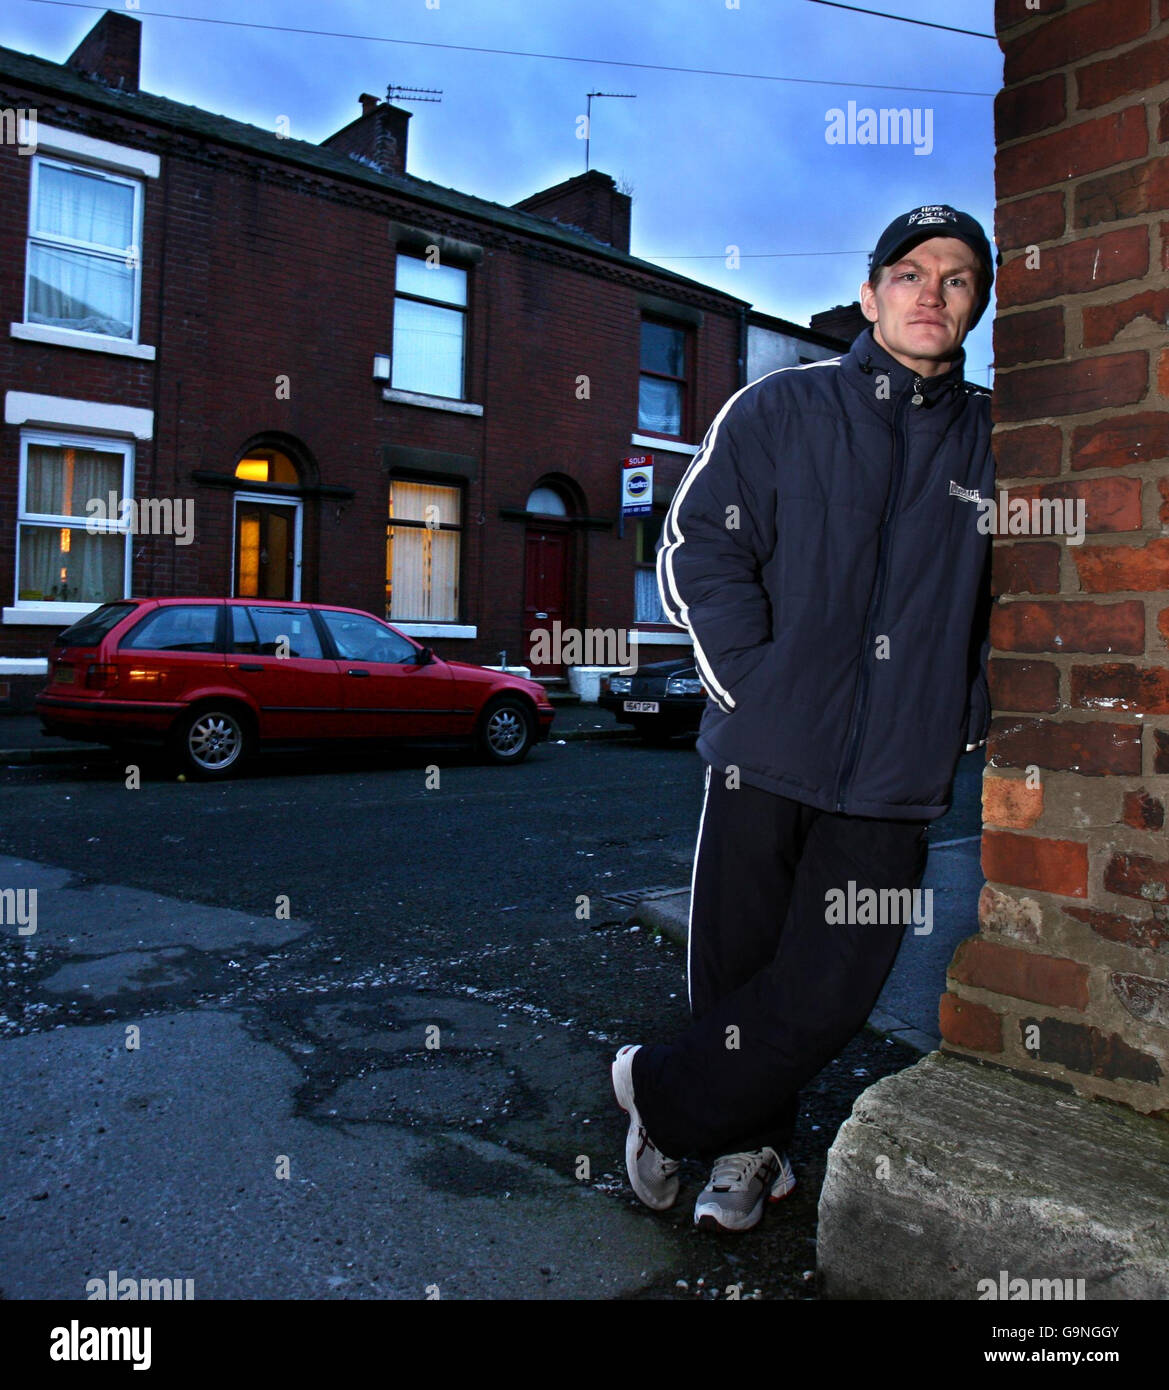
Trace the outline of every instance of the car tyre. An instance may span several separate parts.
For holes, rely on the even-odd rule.
[[[172,750],[183,771],[202,780],[219,780],[232,776],[242,767],[254,750],[254,740],[250,723],[240,710],[229,705],[208,705],[190,712],[179,720],[172,737]]]
[[[482,716],[478,731],[478,744],[483,755],[492,762],[513,764],[521,762],[527,755],[535,741],[535,727],[533,715],[524,701],[515,697],[505,697],[489,703]]]

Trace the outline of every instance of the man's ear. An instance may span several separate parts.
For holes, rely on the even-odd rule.
[[[878,315],[875,291],[871,283],[867,281],[860,286],[859,295],[860,306],[865,317],[871,322],[876,323],[878,319]]]

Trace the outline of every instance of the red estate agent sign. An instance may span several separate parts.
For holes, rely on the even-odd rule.
[[[653,455],[639,455],[626,457],[623,461],[621,506],[623,516],[648,515],[652,513],[653,483]]]

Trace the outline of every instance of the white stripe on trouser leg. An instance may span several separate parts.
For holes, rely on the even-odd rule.
[[[702,835],[708,798],[712,767],[708,764],[706,770],[704,789],[704,796],[692,868],[691,888],[688,918],[687,947],[687,973],[688,1005],[693,1011],[691,971],[691,954],[693,938],[693,922],[694,894]]]

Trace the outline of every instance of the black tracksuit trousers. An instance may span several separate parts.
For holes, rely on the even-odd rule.
[[[796,801],[745,785],[728,790],[723,773],[710,769],[695,855],[691,905],[688,971],[692,1025],[671,1044],[643,1045],[633,1058],[632,1075],[638,1111],[654,1144],[669,1158],[695,1155],[709,1161],[720,1155],[771,1146],[782,1153],[790,1141],[797,1113],[799,1087],[818,1073],[862,1027],[889,974],[905,930],[905,921],[889,925],[828,923],[825,897],[832,888],[917,889],[925,869],[927,822],[881,820],[821,811]]]

